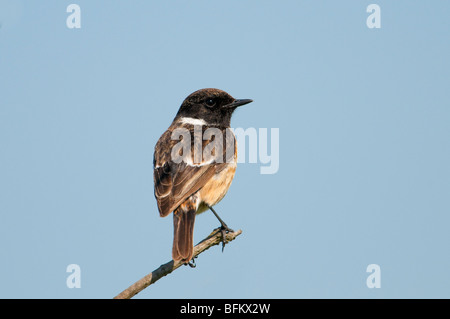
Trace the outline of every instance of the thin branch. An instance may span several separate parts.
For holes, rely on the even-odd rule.
[[[162,265],[151,273],[147,275],[114,297],[114,299],[130,299],[138,293],[147,287],[163,277],[169,274],[184,264],[182,261],[176,261],[172,260],[167,263]],[[195,246],[194,249],[193,256],[194,258],[211,247],[217,245],[222,242],[222,235],[219,228],[214,230],[210,235]],[[233,240],[243,232],[239,229],[238,231],[232,232],[227,233],[225,237],[225,242],[227,243]]]

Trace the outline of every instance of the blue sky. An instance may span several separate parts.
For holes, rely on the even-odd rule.
[[[242,235],[222,252],[218,246],[199,256],[195,270],[185,266],[140,293],[136,298],[448,298],[450,294],[449,216],[450,206],[450,79],[449,3],[445,1],[226,1],[34,1],[2,0],[0,9],[0,298],[110,298],[171,258],[172,217],[160,218],[153,195],[152,159],[155,142],[169,125],[185,96],[198,89],[211,86],[222,89],[237,98],[252,98],[254,102],[238,110],[231,121],[234,128],[279,128],[279,171],[273,175],[260,175],[261,163],[240,163],[228,195],[215,208],[231,228],[244,230]],[[194,241],[199,242],[219,223],[207,212],[196,219]],[[66,28],[67,6],[73,2],[81,7],[81,29]],[[368,29],[366,7],[373,2],[381,7],[381,29]],[[81,269],[81,289],[66,287],[68,264],[78,264]],[[366,267],[377,263],[381,270],[381,288],[368,289]]]

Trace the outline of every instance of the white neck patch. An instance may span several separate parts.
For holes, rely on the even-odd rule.
[[[200,119],[196,119],[188,117],[181,117],[179,121],[184,124],[199,125],[207,125],[207,124],[204,120]]]

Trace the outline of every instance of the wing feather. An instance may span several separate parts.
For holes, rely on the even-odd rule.
[[[177,163],[173,162],[171,158],[171,151],[173,146],[180,141],[171,139],[171,132],[170,128],[159,139],[155,148],[154,159],[154,185],[155,189],[154,193],[157,201],[159,212],[162,217],[166,216],[173,211],[187,198],[196,192],[208,182],[214,175],[225,167],[226,163],[218,163],[207,160],[205,165],[191,165],[185,162]],[[208,140],[202,142],[205,146]]]

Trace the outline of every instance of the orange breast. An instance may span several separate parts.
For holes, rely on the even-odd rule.
[[[226,168],[219,173],[214,176],[205,186],[200,189],[198,193],[201,203],[198,209],[197,214],[201,213],[208,209],[207,205],[213,206],[219,202],[226,194],[230,186],[235,174],[236,168],[236,163],[229,163]]]

